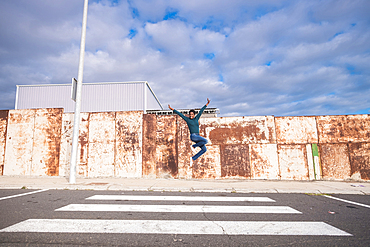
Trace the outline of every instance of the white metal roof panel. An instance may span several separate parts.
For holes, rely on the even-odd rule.
[[[119,111],[148,110],[163,109],[159,101],[147,82],[121,82],[99,83],[83,83],[82,91],[81,112],[96,112]],[[47,85],[18,85],[17,90],[16,109],[51,108],[64,108],[64,112],[74,112],[74,107],[75,103],[71,98],[71,84],[51,84]]]

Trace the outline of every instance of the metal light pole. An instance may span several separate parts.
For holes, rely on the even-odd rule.
[[[88,4],[88,0],[84,0],[84,6],[83,17],[81,37],[80,49],[79,64],[77,84],[76,97],[75,109],[74,116],[74,122],[72,142],[72,150],[70,164],[70,175],[69,182],[73,184],[76,183],[76,170],[78,146],[80,118],[81,101],[82,85],[83,78],[84,58],[85,48],[86,32],[87,16]]]

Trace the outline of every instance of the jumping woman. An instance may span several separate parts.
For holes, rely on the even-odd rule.
[[[184,116],[184,115],[173,108],[169,105],[168,106],[173,112],[177,114],[186,121],[187,124],[190,132],[190,140],[196,143],[192,145],[193,148],[200,147],[201,149],[196,155],[192,157],[193,162],[194,161],[207,151],[207,149],[205,145],[209,142],[206,138],[200,136],[199,133],[199,119],[201,116],[206,107],[209,105],[210,101],[207,97],[207,102],[201,109],[197,115],[195,115],[195,110],[193,110],[193,109],[189,111],[189,117]]]

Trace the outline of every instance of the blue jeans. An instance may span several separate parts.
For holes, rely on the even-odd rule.
[[[190,136],[191,141],[195,142],[197,144],[191,145],[194,147],[192,148],[200,147],[201,149],[196,155],[191,158],[194,160],[194,161],[207,151],[207,149],[205,145],[206,143],[207,145],[208,141],[206,138],[202,137],[198,134],[194,133],[193,132]]]

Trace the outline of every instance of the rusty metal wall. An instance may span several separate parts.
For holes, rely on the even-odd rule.
[[[4,163],[5,154],[6,140],[7,129],[8,115],[9,110],[0,110],[0,175],[3,175]]]
[[[176,178],[178,175],[178,163],[177,159],[178,155],[177,148],[177,116],[157,116],[156,119],[157,123],[156,140],[156,177],[171,177]]]
[[[59,174],[60,139],[61,135],[63,109],[53,108],[55,109],[37,109],[35,113],[35,117],[33,145],[32,158],[31,175],[39,175],[58,176]]]
[[[4,165],[4,175],[31,175],[32,154],[34,133],[35,118],[35,114],[36,110],[30,109],[32,110],[9,110],[7,132],[6,145]]]
[[[142,135],[143,111],[127,111],[125,112],[116,112],[116,134],[115,141],[116,139],[115,158],[115,177],[133,177],[140,178],[142,175]]]
[[[208,151],[193,165],[193,178],[241,178],[250,179],[253,175],[253,165],[258,170],[260,165],[256,158],[252,161],[251,149],[249,144],[265,144],[276,143],[276,136],[274,118],[273,116],[262,116],[258,117],[237,117],[215,118],[200,118],[200,135],[205,137],[210,141],[207,145]],[[212,161],[210,154],[213,154],[208,150],[212,150],[214,156]],[[207,163],[201,162],[205,159]],[[275,157],[277,156],[275,150]]]
[[[90,113],[89,124],[88,147],[88,177],[115,177],[115,135],[116,134],[115,127],[115,112],[104,112],[102,113]]]
[[[276,117],[270,116],[250,117],[201,118],[200,134],[208,139],[207,152],[191,165],[190,159],[200,148],[193,149],[186,123],[177,116],[160,116],[144,114],[140,111],[125,112],[82,113],[81,118],[79,142],[79,162],[77,167],[78,177],[166,177],[188,179],[192,178],[205,179],[226,178],[307,180],[320,179],[359,179],[370,180],[370,123],[368,115],[301,117]],[[0,111],[0,174],[9,175],[31,175],[68,176],[71,151],[71,142],[73,127],[73,114],[63,114],[63,109],[33,109],[31,110],[18,110]]]
[[[277,144],[278,157],[280,170],[280,178],[284,180],[309,180],[309,175],[307,159],[306,146],[304,145],[287,145]]]
[[[142,148],[142,171],[143,177],[152,178],[156,178],[156,141],[157,133],[156,135],[157,128],[156,115],[148,114],[143,114],[143,138],[142,143],[143,141]]]
[[[315,117],[275,117],[276,135],[276,139],[278,144],[301,144],[314,143],[318,143],[317,129]]]
[[[207,152],[205,153],[195,161],[194,160],[193,167],[193,178],[202,179],[214,179],[221,178],[221,164],[220,149],[218,145],[210,145],[212,146],[207,146]],[[192,153],[194,156],[200,149],[200,148],[196,148]]]
[[[319,139],[319,143],[345,143],[352,142],[350,143],[361,142],[370,142],[370,115],[348,115],[344,116],[320,116],[316,117],[318,132]]]
[[[350,159],[351,167],[351,174],[350,174],[352,178],[359,179],[370,180],[370,143],[350,143],[349,146]]]
[[[250,144],[250,149],[249,147],[250,153],[251,179],[279,179],[279,167],[277,151],[277,144]]]
[[[351,174],[351,169],[349,157],[349,152],[347,144],[320,144],[319,146],[321,159],[322,171],[322,175],[324,179],[328,179],[339,180],[346,179],[350,178]]]
[[[190,139],[190,132],[187,125],[185,121],[179,117],[177,119],[178,142],[178,177],[184,179],[189,179],[193,177],[193,168],[191,165],[192,149],[191,145],[193,144],[191,140]]]
[[[224,178],[250,178],[251,176],[250,160],[249,149],[249,145],[238,145],[233,144],[229,145],[221,145],[221,176]]]
[[[72,149],[72,141],[74,118],[74,114],[68,113],[64,113],[62,117],[62,127],[61,140],[60,151],[59,176],[69,177],[71,153]],[[78,148],[78,160],[76,170],[76,177],[88,177],[88,167],[87,163],[88,153],[88,146],[89,124],[89,113],[80,113],[79,143]]]
[[[200,132],[210,140],[210,144],[214,145],[229,144],[245,144],[268,143],[276,143],[276,137],[274,120],[274,116],[263,116],[259,117],[232,117],[210,118],[201,118],[201,127]]]

